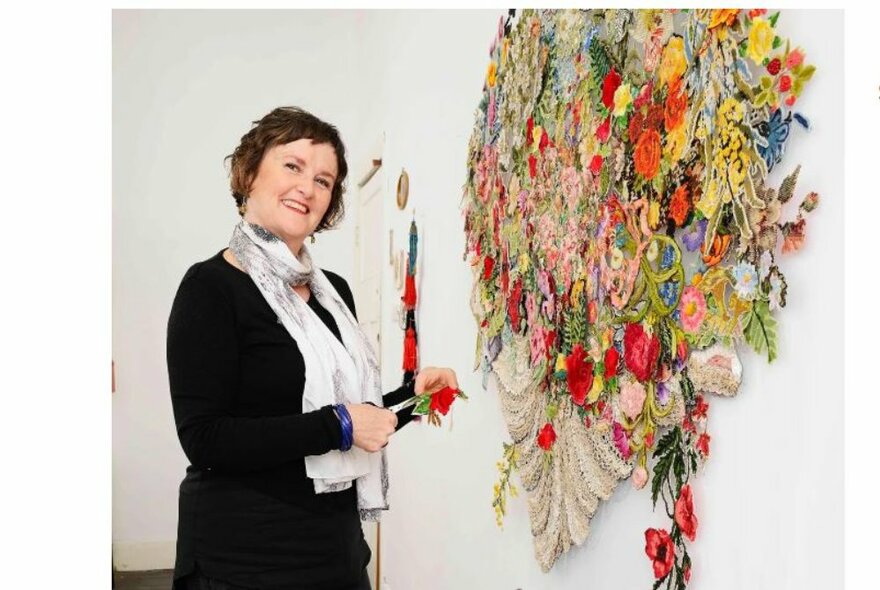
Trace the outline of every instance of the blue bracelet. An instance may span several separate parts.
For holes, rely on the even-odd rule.
[[[342,432],[342,440],[340,450],[342,451],[346,451],[350,450],[353,444],[353,423],[350,415],[344,404],[339,404],[335,406],[337,415],[339,419]]]

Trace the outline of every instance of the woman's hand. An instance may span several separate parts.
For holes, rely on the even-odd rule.
[[[395,431],[398,420],[396,414],[386,409],[377,407],[370,404],[347,404],[346,407],[351,417],[353,425],[353,444],[358,447],[368,452],[377,452],[387,445],[389,438]]]
[[[452,369],[446,368],[427,367],[420,370],[415,380],[414,391],[416,395],[420,395],[424,393],[431,393],[444,387],[449,387],[455,390],[459,390],[456,374]]]

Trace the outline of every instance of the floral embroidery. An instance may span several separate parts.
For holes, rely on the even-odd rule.
[[[479,330],[477,364],[493,374],[513,443],[505,444],[493,504],[500,527],[509,497],[515,495],[510,475],[518,469],[528,495],[537,560],[548,571],[563,552],[585,541],[595,509],[624,478],[665,505],[670,526],[645,531],[646,548],[658,585],[683,590],[692,576],[688,544],[697,540],[698,520],[690,481],[710,454],[708,394],[734,396],[743,376],[735,346],[746,344],[772,361],[777,356],[777,313],[786,305],[787,285],[778,260],[806,248],[806,218],[818,205],[818,196],[809,192],[795,205],[798,166],[776,187],[767,175],[782,163],[786,145],[810,126],[804,115],[792,109],[815,72],[804,51],[776,33],[779,12],[762,9],[610,10],[526,10],[503,19],[492,43],[484,87],[469,145],[463,205],[467,258],[475,273],[471,304]],[[443,400],[437,398],[435,412],[442,415]]]

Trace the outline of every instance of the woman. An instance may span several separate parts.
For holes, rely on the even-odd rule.
[[[287,107],[275,109],[253,125],[231,156],[231,190],[243,219],[234,229],[230,247],[188,269],[175,298],[168,325],[168,365],[172,400],[179,439],[191,464],[180,488],[179,520],[174,589],[370,589],[366,568],[371,555],[362,533],[360,518],[375,519],[385,509],[388,481],[384,450],[391,434],[411,420],[411,409],[395,414],[385,408],[420,393],[458,384],[451,369],[424,368],[413,381],[382,397],[376,358],[356,321],[352,292],[343,277],[314,267],[304,240],[338,222],[343,212],[343,185],[347,172],[344,147],[335,128],[301,109]]]

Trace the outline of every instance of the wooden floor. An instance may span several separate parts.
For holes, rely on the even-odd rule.
[[[114,572],[115,590],[170,590],[173,576],[173,570],[154,570],[152,571],[126,572]]]

